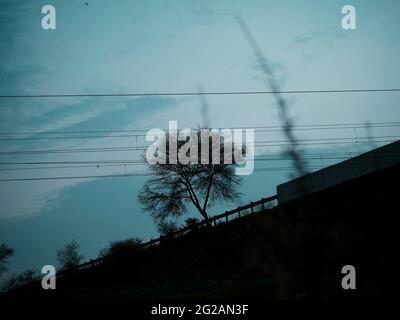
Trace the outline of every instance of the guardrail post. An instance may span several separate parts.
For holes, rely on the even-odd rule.
[[[252,201],[250,204],[252,205],[251,208],[251,212],[253,215],[254,212],[253,205]]]
[[[241,211],[239,209],[238,214],[239,219],[241,216]]]

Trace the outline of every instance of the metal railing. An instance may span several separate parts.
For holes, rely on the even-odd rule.
[[[251,202],[244,206],[240,206],[237,208],[212,217],[206,221],[204,220],[198,222],[182,228],[178,230],[154,239],[151,239],[138,245],[138,250],[146,248],[151,246],[156,245],[165,240],[170,239],[176,238],[185,234],[191,231],[207,226],[216,226],[219,221],[228,222],[256,212],[255,208],[260,205],[263,212],[266,209],[264,205],[278,199],[276,195],[270,197],[259,200],[255,202]],[[77,266],[72,269],[67,270],[59,272],[58,276],[65,274],[69,272],[74,271],[85,269],[95,266],[105,261],[110,259],[112,257],[102,257],[84,263]],[[245,211],[250,209],[250,214],[246,213]]]

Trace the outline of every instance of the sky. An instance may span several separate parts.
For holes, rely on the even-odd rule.
[[[0,95],[25,95],[58,94],[198,92],[200,85],[207,92],[268,90],[255,58],[234,18],[237,14],[244,20],[270,63],[283,90],[323,90],[400,88],[400,44],[397,37],[400,24],[400,5],[398,1],[382,0],[336,1],[286,0],[282,1],[184,0],[162,1],[50,0],[46,1],[0,0]],[[43,139],[43,132],[120,130],[166,128],[169,120],[176,120],[181,128],[196,127],[208,119],[210,127],[244,127],[279,126],[278,110],[272,95],[214,96],[208,95],[207,100],[207,117],[201,112],[201,100],[196,96],[88,97],[60,98],[0,98],[0,138],[35,138],[18,140],[0,139],[0,179],[39,177],[120,174],[145,171],[145,166],[33,169],[28,163],[23,170],[9,170],[16,167],[5,162],[44,162],[140,159],[139,151],[17,154],[22,151],[144,146],[144,137],[114,137],[108,133],[102,133],[100,138]],[[56,249],[72,239],[77,240],[86,259],[94,258],[109,241],[138,236],[147,239],[157,236],[152,220],[140,208],[136,197],[147,177],[133,177],[0,182],[0,240],[14,248],[16,252],[9,265],[11,271],[19,272],[29,268],[39,269],[46,264],[56,264]],[[291,117],[296,125],[366,123],[385,123],[399,121],[398,92],[298,94],[286,95]],[[313,145],[306,147],[306,152],[350,154],[367,150],[380,144],[358,144],[355,138],[371,135],[377,137],[400,135],[399,126],[385,127],[372,126],[370,130],[349,128],[341,130],[313,130],[296,132],[298,139],[345,138],[355,144]],[[215,213],[276,193],[276,185],[290,179],[290,171],[281,170],[250,175],[244,179],[241,188],[243,196],[234,202],[211,209]],[[41,9],[46,3],[56,7],[57,30],[43,30]],[[356,7],[357,30],[343,30],[341,9],[346,3]],[[282,132],[256,132],[256,140],[282,141]],[[288,160],[257,164],[256,167],[289,167]],[[280,154],[280,147],[258,148],[256,154]],[[323,166],[336,161],[320,158],[312,164]],[[3,133],[28,133],[10,135]]]

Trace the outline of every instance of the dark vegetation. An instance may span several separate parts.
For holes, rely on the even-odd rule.
[[[189,233],[177,238],[168,238],[178,227],[173,219],[187,212],[186,205],[193,204],[205,222],[209,219],[207,207],[220,199],[229,201],[236,197],[235,185],[240,181],[235,181],[231,166],[201,166],[165,165],[150,167],[153,174],[140,196],[141,202],[158,224],[160,234],[167,236],[159,244],[142,249],[140,239],[113,242],[100,252],[100,256],[109,258],[96,266],[78,271],[73,268],[81,260],[77,245],[63,248],[60,252],[60,261],[69,272],[58,278],[56,291],[42,291],[38,282],[10,291],[9,296],[44,298],[156,299],[169,298],[250,298],[258,299],[363,298],[379,298],[399,296],[398,229],[397,199],[400,195],[400,188],[397,183],[400,172],[399,166],[373,173],[317,193],[306,196],[292,202],[249,215],[224,224],[195,228]],[[244,22],[238,17],[238,22],[253,52],[270,88],[274,92],[281,120],[289,146],[288,153],[291,157],[299,175],[305,174],[304,166],[297,150],[297,140],[292,131],[293,124],[289,116],[287,103],[279,93],[280,89],[272,70]],[[341,286],[342,267],[349,264],[357,267],[357,290],[343,290]],[[198,221],[188,218],[185,225],[193,225]]]
[[[129,239],[121,241],[111,241],[108,247],[104,248],[100,250],[99,255],[100,258],[117,257],[121,255],[123,255],[127,252],[132,251],[136,251],[140,246],[143,241],[139,238],[131,238],[133,239]]]
[[[57,259],[61,266],[62,271],[63,270],[68,270],[73,268],[80,264],[83,258],[83,256],[79,254],[79,245],[76,241],[72,240],[72,241],[68,243],[63,247],[57,250]]]
[[[14,290],[23,286],[28,285],[33,282],[36,281],[40,278],[38,272],[34,270],[30,269],[29,269],[18,274],[14,273],[9,276],[3,283],[2,286],[2,290],[6,292],[11,291],[9,290]]]
[[[14,250],[7,245],[3,243],[1,244],[0,245],[0,277],[5,271],[6,273],[7,269],[6,265],[8,261],[9,258],[14,254]]]
[[[34,292],[61,298],[147,299],[174,298],[252,298],[259,299],[278,298],[297,299],[320,298],[369,298],[399,296],[399,291],[397,230],[400,217],[392,210],[400,193],[400,188],[391,177],[400,175],[400,167],[394,167],[350,182],[288,204],[256,213],[213,227],[203,227],[179,238],[166,240],[155,246],[140,250],[135,241],[129,241],[113,253],[113,258],[95,267],[66,275],[58,279],[58,292],[45,292],[37,287],[25,287],[25,294]],[[357,290],[343,290],[341,286],[341,268],[349,263],[357,267]]]
[[[203,130],[199,128],[190,133],[184,142],[168,134],[160,143],[166,146],[165,150],[157,149],[158,157],[165,159],[165,163],[157,163],[149,165],[151,177],[145,184],[138,197],[144,211],[150,214],[162,233],[166,233],[167,229],[173,228],[175,220],[188,212],[187,208],[190,204],[205,221],[209,220],[208,209],[215,204],[236,199],[240,194],[237,190],[242,177],[235,175],[235,159],[243,154],[246,150],[235,148],[230,141],[230,150],[225,150],[223,137],[218,133],[213,133],[207,129]],[[196,160],[185,163],[178,161],[174,163],[173,159],[177,157],[176,150],[180,150],[187,142],[190,146],[187,151],[186,155],[195,156]],[[231,164],[224,163],[224,156],[229,151],[233,160]],[[203,157],[207,157],[208,163],[204,163]],[[170,142],[176,145],[172,148]]]

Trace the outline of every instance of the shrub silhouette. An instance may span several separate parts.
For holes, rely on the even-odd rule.
[[[0,276],[6,271],[7,271],[6,263],[8,263],[8,258],[12,256],[14,254],[14,250],[6,245],[7,244],[2,243],[1,245],[0,243]]]
[[[196,225],[200,222],[199,219],[195,218],[190,217],[192,218],[187,218],[185,221],[185,225],[188,227],[192,227]]]
[[[75,267],[80,264],[80,263],[83,258],[83,256],[79,254],[79,245],[76,241],[72,240],[72,241],[68,243],[63,247],[58,250],[57,251],[57,259],[58,261],[61,265],[62,269],[66,270],[71,269]]]
[[[179,229],[176,223],[172,221],[161,221],[158,225],[158,230],[161,236],[166,236],[170,235],[179,230]]]
[[[135,251],[139,249],[140,248],[143,241],[142,239],[135,237],[137,238],[133,238],[121,241],[111,241],[108,247],[101,249],[99,253],[99,257],[102,258],[121,255],[126,253]]]
[[[20,287],[33,282],[39,278],[39,277],[36,271],[31,269],[29,269],[19,274],[12,274],[2,285],[2,290],[7,292],[8,291],[19,288]]]

